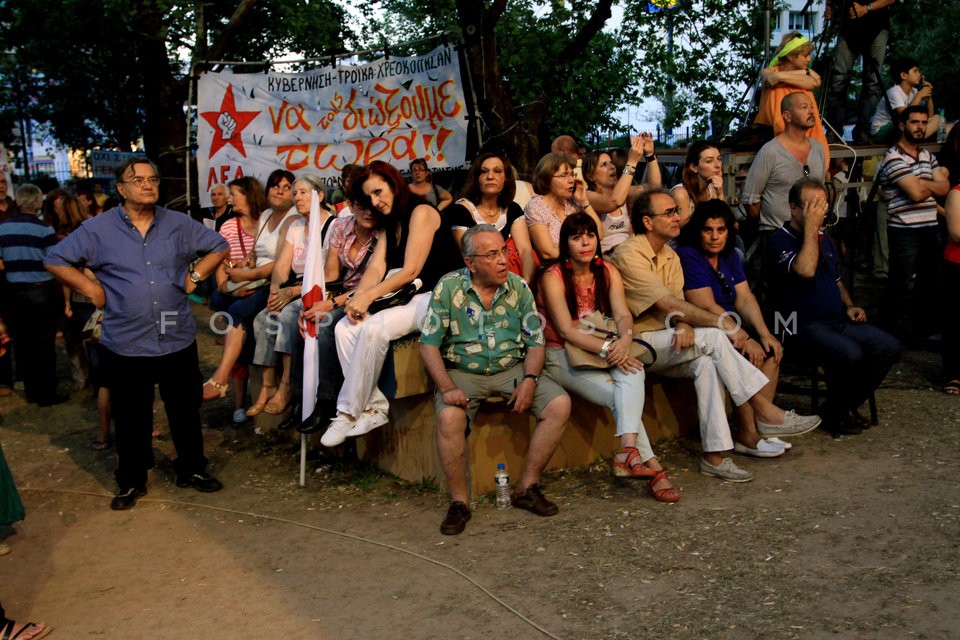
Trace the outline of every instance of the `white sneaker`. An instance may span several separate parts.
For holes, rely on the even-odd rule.
[[[355,425],[356,421],[343,413],[339,413],[335,419],[330,424],[326,431],[321,438],[321,444],[326,447],[334,447],[343,443],[346,439],[347,435]]]
[[[738,442],[734,442],[734,451],[741,454],[761,458],[772,458],[782,456],[785,452],[785,448],[761,438],[753,449]]]
[[[749,471],[740,468],[729,458],[723,458],[722,462],[718,465],[712,465],[705,459],[701,457],[699,465],[700,474],[716,477],[729,482],[747,482],[753,480],[753,474]]]
[[[364,435],[375,429],[388,423],[388,415],[380,410],[375,410],[368,413],[362,413],[351,430],[346,435],[346,437],[354,437]]]
[[[767,442],[773,444],[782,448],[785,450],[790,450],[793,445],[787,441],[774,437],[765,439]]]
[[[233,423],[238,425],[244,423],[248,418],[246,414],[246,409],[242,408],[234,410],[232,417]]]
[[[801,435],[810,431],[816,428],[820,425],[821,421],[820,417],[816,415],[808,416],[798,415],[794,410],[787,410],[783,422],[778,425],[757,421],[757,429],[761,436],[765,438],[774,437],[788,437]]]

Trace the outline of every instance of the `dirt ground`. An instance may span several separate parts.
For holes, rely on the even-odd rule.
[[[156,441],[158,467],[152,472],[148,496],[129,512],[110,512],[115,453],[91,451],[96,412],[88,392],[75,394],[68,404],[46,409],[26,405],[20,397],[0,398],[2,444],[27,508],[27,516],[6,539],[13,553],[0,559],[0,597],[10,616],[53,624],[52,638],[171,639],[418,639],[813,638],[943,638],[960,636],[958,541],[960,537],[960,400],[935,390],[940,357],[927,352],[908,352],[877,395],[882,424],[858,436],[835,440],[818,431],[797,439],[793,450],[776,460],[736,459],[757,476],[745,485],[726,484],[697,474],[695,448],[685,441],[661,443],[656,448],[683,496],[677,505],[656,504],[639,483],[612,480],[607,463],[545,477],[546,493],[560,504],[559,516],[543,519],[518,510],[496,510],[489,497],[476,497],[473,519],[461,537],[444,537],[437,531],[448,501],[429,478],[415,484],[380,475],[373,469],[337,460],[311,459],[306,488],[297,486],[298,450],[293,443],[254,433],[251,425],[228,426],[231,407],[224,401],[204,407],[210,470],[225,483],[224,491],[207,495],[174,486],[170,436],[164,432]],[[200,341],[206,373],[212,370],[218,351],[206,331]],[[807,399],[785,397],[784,405],[808,410]]]

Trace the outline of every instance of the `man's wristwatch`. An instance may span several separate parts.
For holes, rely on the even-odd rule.
[[[188,276],[190,281],[195,284],[199,284],[202,279],[199,273],[193,270],[190,270]]]
[[[533,380],[535,384],[539,382],[540,375],[536,375],[531,373],[528,373],[523,376],[524,379],[531,379]]]

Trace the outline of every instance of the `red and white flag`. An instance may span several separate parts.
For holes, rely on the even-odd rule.
[[[302,297],[303,309],[307,310],[315,303],[323,300],[325,286],[324,259],[320,202],[317,192],[313,190],[311,196],[311,205],[309,223],[307,231],[307,249],[302,288]],[[317,329],[316,322],[304,322],[306,331],[303,362],[302,407],[301,419],[305,420],[314,410],[318,380],[317,343],[316,339]]]

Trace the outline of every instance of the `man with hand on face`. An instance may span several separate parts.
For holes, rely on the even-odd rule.
[[[768,270],[773,281],[770,291],[774,307],[784,320],[788,329],[794,328],[797,346],[824,366],[827,386],[827,399],[821,409],[824,430],[835,436],[856,434],[870,425],[857,409],[881,383],[892,366],[899,358],[901,347],[896,338],[869,324],[864,310],[854,304],[841,280],[839,264],[832,242],[823,232],[824,220],[829,209],[826,189],[821,181],[805,178],[794,184],[789,193],[790,221],[771,236],[767,248]]]
[[[920,144],[925,138],[929,117],[925,106],[916,105],[905,108],[900,115],[900,141],[889,149],[877,169],[881,197],[887,204],[887,232],[889,251],[887,290],[881,311],[881,326],[893,330],[901,338],[923,339],[937,332],[932,323],[938,316],[933,306],[940,298],[937,283],[940,256],[942,252],[938,223],[938,206],[935,198],[945,197],[949,189],[948,169],[940,166],[929,150],[920,148]],[[912,299],[909,294],[911,281],[915,276]],[[905,315],[910,326],[901,326]]]
[[[634,317],[634,333],[655,348],[658,358],[646,371],[670,377],[693,379],[696,392],[703,454],[699,467],[700,473],[731,482],[747,482],[754,478],[750,471],[739,467],[723,453],[734,448],[722,392],[726,389],[737,407],[749,402],[757,420],[756,427],[762,437],[773,438],[796,436],[815,429],[821,421],[817,416],[802,416],[778,407],[760,393],[768,381],[767,377],[736,351],[744,348],[749,337],[732,314],[719,315],[686,302],[683,292],[684,278],[679,256],[668,243],[680,235],[679,209],[671,194],[662,190],[653,190],[639,196],[632,210],[631,220],[635,235],[618,246],[611,259],[623,278],[628,307]]]
[[[115,510],[130,509],[147,491],[147,471],[154,466],[152,439],[154,385],[159,385],[176,451],[177,486],[210,493],[223,488],[220,482],[206,472],[199,410],[202,400],[202,378],[199,368],[195,323],[187,297],[230,253],[224,237],[181,213],[158,207],[159,177],[155,164],[140,156],[123,163],[116,171],[117,189],[123,204],[87,221],[52,249],[45,262],[47,269],[67,286],[86,296],[104,312],[100,339],[116,429],[118,465],[115,475],[119,489],[110,506]],[[82,273],[87,267],[98,277],[95,282]]]
[[[560,441],[570,412],[570,398],[559,385],[542,372],[545,356],[542,321],[537,311],[532,293],[521,277],[509,272],[506,247],[502,236],[493,225],[481,224],[468,229],[460,241],[466,267],[442,277],[433,292],[427,317],[421,330],[421,353],[427,369],[437,386],[435,401],[437,420],[438,451],[452,501],[440,529],[444,535],[458,535],[472,515],[468,506],[466,432],[482,401],[491,396],[507,397],[514,412],[521,413],[531,408],[539,420],[530,442],[523,474],[511,497],[512,505],[540,516],[552,516],[558,512],[557,506],[543,496],[539,485],[540,475]]]

